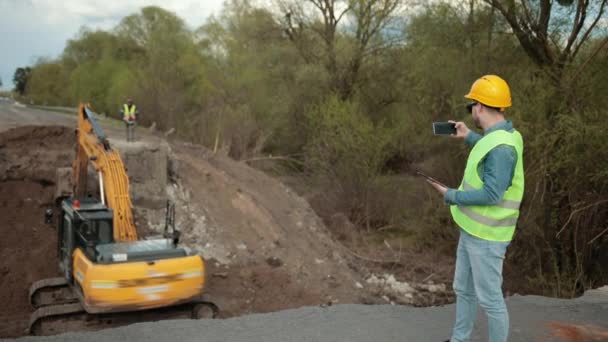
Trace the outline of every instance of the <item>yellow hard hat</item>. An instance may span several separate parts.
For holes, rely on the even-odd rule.
[[[510,90],[508,85],[505,80],[495,75],[485,75],[475,81],[470,90],[464,97],[468,99],[474,100],[487,106],[497,108],[501,111],[503,111],[512,105]]]

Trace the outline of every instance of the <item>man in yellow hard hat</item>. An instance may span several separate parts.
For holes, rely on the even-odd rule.
[[[483,308],[488,318],[489,342],[507,342],[509,327],[509,317],[502,291],[502,268],[506,250],[513,236],[524,192],[523,141],[521,134],[513,128],[513,124],[504,117],[506,108],[511,107],[511,96],[508,84],[497,75],[485,75],[475,81],[465,98],[472,101],[467,107],[477,127],[483,130],[483,135],[473,132],[462,122],[455,122],[456,132],[453,137],[462,138],[471,148],[465,169],[463,179],[458,189],[451,189],[429,180],[433,187],[443,195],[446,203],[450,205],[451,214],[460,231],[453,287],[457,297],[456,306],[456,318],[450,342],[469,341],[476,317],[477,303]]]

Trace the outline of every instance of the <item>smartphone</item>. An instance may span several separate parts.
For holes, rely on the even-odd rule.
[[[444,187],[448,188],[448,186],[441,182],[423,173],[418,170],[417,169],[416,174],[421,176],[427,179]]]
[[[433,133],[436,135],[449,135],[456,134],[456,130],[455,123],[445,122],[433,122]]]

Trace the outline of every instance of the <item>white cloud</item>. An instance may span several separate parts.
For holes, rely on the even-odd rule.
[[[45,57],[56,58],[63,51],[66,41],[75,37],[81,26],[87,26],[94,29],[109,30],[117,25],[123,17],[136,13],[143,7],[152,5],[161,7],[174,13],[185,21],[188,26],[193,29],[198,27],[204,23],[210,15],[219,13],[224,0],[127,0],[120,1],[101,0],[0,0],[0,69],[0,76],[5,90],[13,87],[12,77],[16,68],[33,64],[37,57]]]
[[[217,13],[221,8],[223,0],[175,0],[171,1],[161,0],[141,0],[119,1],[85,0],[29,0],[24,1],[16,0],[6,0],[7,8],[19,11],[24,10],[44,14],[40,19],[49,24],[68,24],[65,20],[74,20],[79,23],[88,18],[121,18],[127,15],[138,12],[142,7],[149,6],[158,6],[175,13],[183,19],[191,26],[198,26],[202,24],[211,13]]]

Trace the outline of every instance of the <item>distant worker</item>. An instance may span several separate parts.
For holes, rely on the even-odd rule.
[[[139,113],[137,108],[132,99],[129,97],[126,102],[122,107],[121,114],[126,126],[126,141],[135,141],[135,133],[134,135],[135,130],[136,120]]]
[[[476,317],[477,303],[483,308],[487,316],[489,337],[490,342],[507,342],[509,327],[509,317],[502,291],[502,278],[503,262],[507,247],[512,239],[515,229],[524,192],[523,142],[521,134],[513,128],[512,122],[504,119],[505,109],[511,106],[511,96],[508,84],[501,78],[495,75],[486,75],[475,81],[465,98],[474,101],[467,106],[477,127],[484,130],[483,135],[470,131],[463,122],[455,122],[456,133],[451,136],[464,139],[465,143],[472,148],[467,161],[462,182],[458,189],[451,189],[429,180],[433,187],[444,196],[444,201],[449,204],[453,219],[460,228],[460,233],[453,286],[456,296],[456,318],[450,342],[469,341]]]

